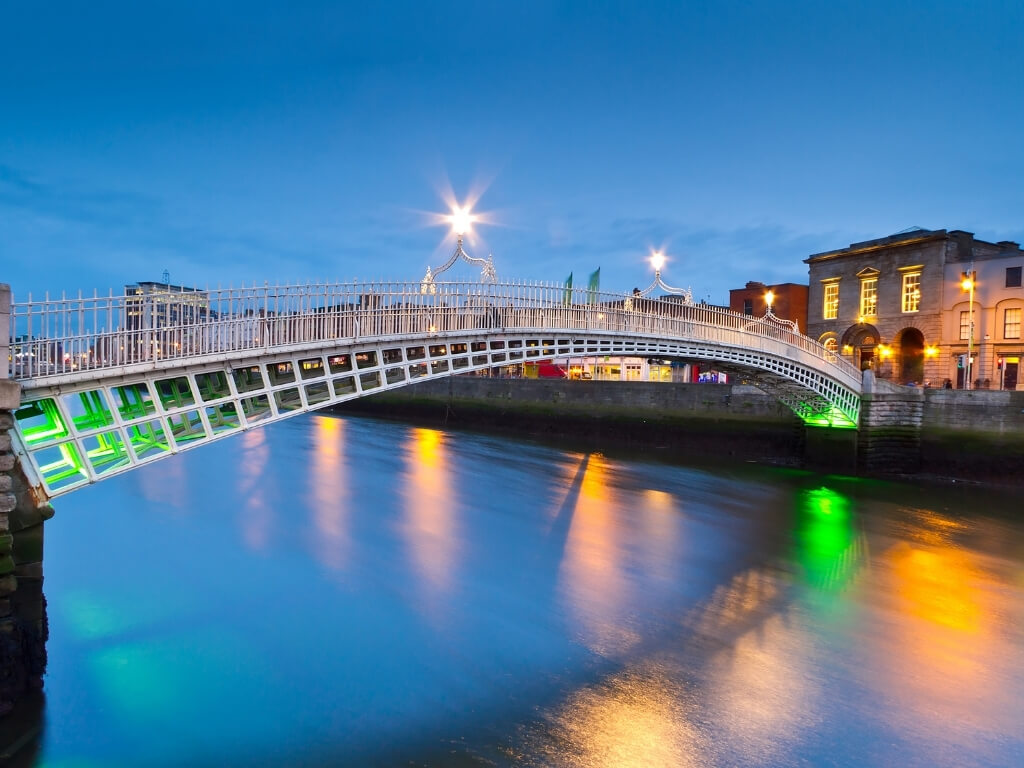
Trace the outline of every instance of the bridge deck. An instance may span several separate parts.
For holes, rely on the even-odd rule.
[[[430,286],[399,284],[293,286],[15,303],[10,374],[23,385],[23,406],[18,412],[18,436],[44,493],[51,496],[152,460],[241,430],[323,406],[417,381],[530,360],[586,355],[638,355],[709,361],[749,372],[751,381],[777,396],[808,422],[855,425],[859,412],[860,373],[820,345],[771,318],[754,318],[707,306],[563,289],[552,285],[438,283]]]

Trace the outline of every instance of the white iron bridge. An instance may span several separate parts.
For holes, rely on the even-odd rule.
[[[585,356],[640,356],[706,363],[731,373],[777,397],[808,424],[855,427],[859,418],[861,377],[853,366],[773,315],[757,318],[684,300],[613,294],[540,283],[442,282],[415,283],[331,283],[202,290],[150,284],[134,293],[11,303],[10,375],[22,388],[14,435],[22,466],[41,497],[53,497],[187,449],[301,413],[424,380],[526,362]]]

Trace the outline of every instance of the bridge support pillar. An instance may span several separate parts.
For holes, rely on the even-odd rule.
[[[9,379],[0,377],[0,715],[6,714],[27,692],[40,689],[46,660],[45,643],[48,632],[42,588],[43,523],[54,513],[51,505],[37,503],[22,472],[12,446],[11,432],[14,427],[14,412],[20,404],[20,385]]]
[[[869,370],[865,372],[858,439],[858,470],[865,474],[911,474],[919,471],[921,463],[921,433],[924,405],[924,392],[914,387],[898,387],[877,382]]]
[[[822,472],[851,475],[856,473],[858,440],[856,430],[848,428],[824,427],[803,425],[803,456],[804,464],[807,468]]]

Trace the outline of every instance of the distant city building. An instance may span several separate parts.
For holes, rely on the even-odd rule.
[[[1024,254],[1016,242],[1004,241],[995,243],[977,240],[971,232],[917,229],[809,256],[808,334],[861,367],[873,369],[878,376],[903,384],[928,382],[935,388],[947,381],[957,388],[965,387],[966,357],[971,319],[974,325],[972,387],[1023,389],[1019,370],[1024,351],[1021,335],[1024,294],[1021,281]],[[962,284],[966,275],[974,277],[973,313],[968,305],[969,293]]]
[[[125,286],[125,325],[128,330],[154,329],[204,321],[207,317],[209,310],[209,299],[206,291],[158,282],[141,282]]]
[[[807,321],[808,285],[789,283],[767,285],[761,282],[752,281],[747,283],[745,288],[730,290],[730,301],[729,310],[761,318],[766,314],[768,292],[772,292],[772,311],[779,318],[796,322],[801,333],[806,333]]]

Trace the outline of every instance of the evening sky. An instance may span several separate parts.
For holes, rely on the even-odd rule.
[[[666,248],[665,279],[717,304],[748,280],[807,282],[806,256],[912,227],[966,229],[987,240],[1024,240],[1024,3],[1007,1],[651,2],[162,2],[0,2],[0,282],[11,283],[17,299],[34,292],[115,287],[169,273],[172,281],[195,285],[315,279],[420,279],[427,265],[444,261],[453,242],[428,214],[445,210],[445,197],[472,198],[487,216],[469,245],[475,256],[493,253],[500,277],[561,281],[572,271],[578,285],[600,266],[602,289],[625,290],[650,283],[649,250]],[[463,264],[450,275],[472,277],[476,272]]]

